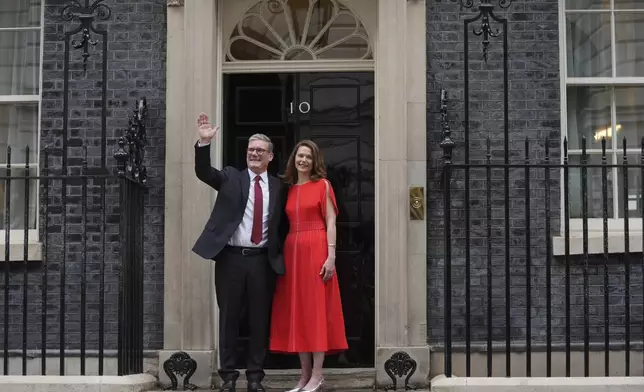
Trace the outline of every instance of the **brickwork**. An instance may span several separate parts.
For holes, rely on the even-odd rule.
[[[144,277],[144,348],[161,349],[163,340],[163,255],[165,87],[165,70],[166,4],[156,0],[106,0],[112,14],[108,20],[97,23],[98,28],[107,31],[107,167],[112,173],[117,165],[113,157],[118,138],[126,128],[137,98],[146,96],[148,104],[148,145],[145,160],[148,171],[150,188],[146,198],[144,241],[145,258]],[[80,174],[84,146],[88,147],[88,165],[90,172],[97,173],[101,163],[101,89],[103,85],[102,54],[103,37],[92,32],[92,37],[99,44],[90,47],[86,73],[82,71],[81,50],[73,50],[70,59],[68,129],[63,132],[64,33],[78,27],[78,22],[61,20],[60,13],[66,1],[48,0],[45,8],[41,147],[47,146],[50,156],[49,163],[51,174],[61,173],[63,137],[67,137],[68,175]],[[93,180],[88,190],[88,250],[86,259],[87,277],[87,350],[97,350],[98,336],[99,270],[103,253],[105,257],[105,318],[106,349],[115,349],[117,333],[118,257],[118,188],[113,180],[108,185],[106,194],[108,223],[105,250],[100,246],[100,181]],[[80,286],[83,255],[81,239],[82,223],[80,182],[67,183],[66,225],[67,230],[65,303],[66,349],[79,349],[80,335]],[[59,347],[61,261],[63,252],[61,182],[52,181],[49,189],[48,234],[48,293],[47,297],[48,347],[54,349]],[[41,299],[42,265],[36,265],[28,273],[29,289],[28,348],[41,348]],[[17,268],[10,276],[10,348],[20,348],[22,343],[22,322],[23,272]],[[41,205],[41,230],[45,212]],[[44,156],[41,151],[41,171],[44,164]],[[4,294],[0,292],[0,305],[4,300]],[[44,203],[44,192],[42,187],[40,197]]]
[[[531,162],[543,162],[546,137],[550,139],[550,157],[558,164],[560,157],[560,79],[558,13],[558,0],[515,1],[506,11],[498,8],[495,13],[508,19],[509,45],[509,130],[510,162],[523,162],[525,138],[529,138]],[[479,9],[461,9],[458,3],[432,0],[428,2],[428,150],[430,155],[428,185],[429,190],[428,243],[428,331],[430,344],[439,346],[443,343],[444,331],[444,210],[441,177],[442,160],[439,92],[442,87],[448,90],[451,100],[449,106],[450,123],[455,143],[454,162],[464,162],[464,19],[476,16]],[[510,173],[510,336],[515,347],[525,344],[527,317],[531,316],[531,341],[538,343],[546,342],[546,236],[559,235],[561,206],[559,172],[551,171],[550,203],[552,210],[548,218],[545,213],[545,182],[543,169],[531,172],[530,208],[531,306],[527,308],[526,255],[525,174],[523,169],[512,169]],[[490,136],[493,162],[503,163],[503,37],[491,38],[489,61],[487,65],[482,62],[482,37],[475,36],[469,28],[470,114],[470,158],[475,162],[484,163],[486,152],[485,139]],[[484,169],[472,170],[470,179],[471,251],[471,334],[473,343],[485,343],[487,336],[487,257],[486,174]],[[610,338],[614,344],[625,338],[625,314],[630,311],[631,339],[642,341],[642,276],[641,255],[634,255],[630,275],[630,310],[625,307],[625,258],[620,254],[612,256],[608,270]],[[457,344],[463,344],[466,335],[465,274],[465,192],[463,171],[455,170],[452,183],[452,337]],[[505,292],[504,171],[496,169],[492,173],[492,336],[495,343],[503,343],[506,335]],[[602,257],[592,256],[589,265],[589,329],[591,342],[604,342],[604,270]],[[565,261],[558,257],[552,259],[552,338],[555,343],[565,342],[566,333],[565,298]],[[573,342],[583,342],[584,322],[583,262],[579,256],[571,258],[571,338]],[[545,222],[549,217],[552,233],[545,232]],[[493,30],[502,27],[492,21]],[[479,28],[480,20],[472,25]]]

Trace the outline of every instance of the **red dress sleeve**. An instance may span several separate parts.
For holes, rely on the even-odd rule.
[[[321,180],[323,186],[320,187],[321,191],[320,192],[320,201],[321,211],[323,219],[326,219],[327,205],[327,187],[328,189],[328,195],[332,202],[336,216],[338,215],[338,210],[334,192],[333,188],[331,184],[327,179]]]

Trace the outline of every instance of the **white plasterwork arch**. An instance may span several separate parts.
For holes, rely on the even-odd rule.
[[[374,71],[377,22],[377,2],[370,0],[330,0],[347,9],[345,16],[349,14],[356,20],[356,25],[360,25],[362,34],[368,47],[368,55],[366,59],[354,58],[337,58],[329,59],[321,58],[302,60],[270,59],[271,60],[230,61],[229,52],[231,37],[242,19],[248,17],[248,12],[254,9],[257,5],[270,0],[224,0],[222,10],[222,43],[221,48],[222,72],[230,73],[297,71]],[[305,51],[311,51],[305,45],[293,45],[287,40],[277,40],[282,48],[275,48],[274,54],[283,58],[283,54],[296,46],[300,47]],[[289,0],[272,0],[276,2],[285,2]],[[272,34],[269,26],[266,34]],[[300,44],[302,43],[301,37],[296,37]]]

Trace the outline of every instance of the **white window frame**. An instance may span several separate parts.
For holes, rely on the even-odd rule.
[[[36,168],[36,176],[40,175],[40,144],[41,136],[43,71],[44,49],[44,17],[46,4],[46,0],[41,0],[40,13],[40,23],[38,27],[24,27],[0,28],[0,31],[40,31],[40,56],[39,79],[38,94],[32,95],[0,95],[0,103],[38,103],[37,127],[36,146],[30,146],[30,148],[36,148],[36,158],[34,162],[30,162],[30,167]],[[36,191],[35,229],[27,229],[29,250],[28,248],[29,259],[40,258],[40,247],[34,248],[31,246],[39,243],[40,196],[39,181],[35,181]],[[9,231],[10,249],[10,259],[13,261],[18,261],[23,259],[24,249],[24,238],[25,230],[24,229],[13,229]],[[4,254],[6,231],[3,226],[0,229],[0,262],[4,262]],[[21,176],[24,174],[25,163],[11,163],[12,175]],[[8,164],[0,163],[0,175],[4,176]],[[14,158],[11,161],[22,161]],[[4,209],[4,204],[0,208]]]
[[[612,77],[567,77],[567,49],[565,0],[559,0],[560,74],[561,160],[563,164],[563,140],[568,135],[567,122],[567,87],[572,85],[585,86],[595,86],[644,85],[644,77],[616,77],[616,50],[614,14],[614,1],[612,0],[610,11],[602,10],[589,10],[584,12],[611,12],[611,31]],[[610,253],[623,253],[625,243],[624,218],[608,218],[608,249]],[[587,218],[588,234],[588,254],[600,254],[604,252],[603,240],[604,236],[603,218]],[[576,255],[584,253],[583,244],[583,218],[571,218],[568,225],[570,234],[568,241],[570,255]],[[563,169],[560,174],[560,223],[560,235],[553,238],[553,255],[564,255],[566,242],[565,233],[566,222],[565,218],[563,185],[564,185]],[[642,217],[637,218],[629,218],[629,251],[634,252],[642,251],[643,246]],[[618,181],[613,181],[613,194],[617,196],[613,198],[613,211],[617,211],[618,198],[620,197]],[[614,98],[611,103],[611,122],[615,128],[615,115]],[[568,150],[568,156],[575,155],[580,156],[581,150]],[[640,149],[627,149],[627,153],[641,153]],[[587,149],[587,153],[598,151]]]

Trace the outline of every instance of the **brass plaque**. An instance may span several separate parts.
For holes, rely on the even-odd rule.
[[[409,189],[409,196],[410,218],[412,220],[424,220],[425,216],[425,202],[424,187],[420,186],[411,186]]]

